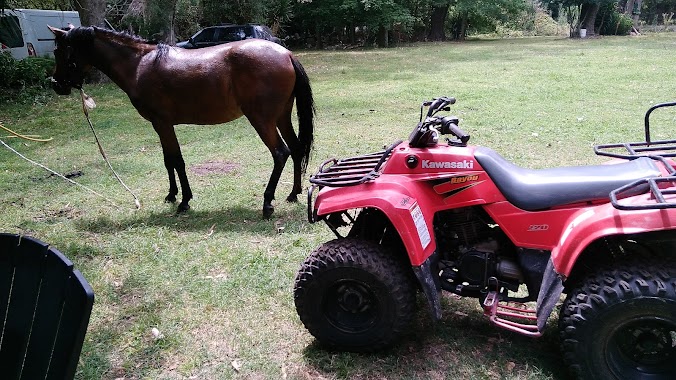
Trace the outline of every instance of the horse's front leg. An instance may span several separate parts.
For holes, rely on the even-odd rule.
[[[272,205],[272,200],[274,200],[274,194],[286,162],[290,154],[288,147],[279,139],[276,148],[269,147],[271,151],[274,163],[273,169],[264,193],[263,214],[264,218],[270,218],[274,211],[274,207]]]
[[[182,191],[182,199],[177,211],[182,212],[190,209],[189,202],[192,198],[192,194],[186,174],[185,165],[175,133],[173,125],[153,123],[154,128],[160,138],[161,145],[163,150],[164,162],[169,178],[169,193],[165,198],[165,202],[175,203],[178,189],[174,173],[176,173],[180,182]]]
[[[169,192],[165,199],[165,203],[176,203],[176,196],[178,193],[178,188],[176,183],[174,165],[173,161],[174,161],[173,157],[164,152],[164,164],[168,174],[169,184]]]

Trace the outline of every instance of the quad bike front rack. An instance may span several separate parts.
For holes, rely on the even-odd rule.
[[[645,141],[637,142],[598,145],[593,148],[597,155],[621,159],[631,160],[640,157],[647,157],[660,162],[667,170],[669,175],[663,177],[642,179],[631,183],[614,190],[610,193],[610,201],[615,208],[622,210],[643,210],[676,208],[676,169],[674,168],[676,155],[676,140],[662,140],[652,141],[650,130],[650,116],[656,109],[676,106],[676,102],[656,104],[646,112],[644,119]],[[651,192],[650,201],[640,204],[631,204],[621,201],[629,196]]]
[[[378,177],[383,164],[388,160],[392,152],[403,140],[398,140],[385,149],[374,153],[339,159],[332,158],[325,161],[320,165],[318,171],[308,179],[313,184],[308,190],[308,219],[310,223],[314,223],[316,218],[313,212],[313,194],[316,188],[326,187],[344,187],[358,185],[372,180]]]

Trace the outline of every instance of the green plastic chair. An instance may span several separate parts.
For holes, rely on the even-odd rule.
[[[73,268],[73,263],[60,252],[47,244],[30,237],[0,233],[0,377],[4,379],[74,379],[94,300],[93,290],[79,271]]]

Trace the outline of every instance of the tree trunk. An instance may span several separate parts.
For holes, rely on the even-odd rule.
[[[322,29],[319,23],[315,23],[315,31],[316,47],[319,49],[323,49],[324,45],[323,46],[322,33]]]
[[[633,26],[636,31],[640,30],[639,29],[640,14],[641,12],[642,0],[635,0],[635,2],[632,8],[632,14]]]
[[[430,22],[430,32],[427,38],[432,41],[443,41],[446,39],[445,36],[444,27],[450,5],[450,3],[443,5],[439,6],[435,6],[432,11]]]
[[[468,16],[469,15],[465,14],[457,21],[457,25],[454,29],[454,40],[456,40],[460,41],[464,40],[467,33],[468,21]]]
[[[350,23],[348,27],[348,33],[349,41],[350,45],[355,45],[356,41],[355,32],[355,28],[354,23]]]
[[[104,19],[105,18],[106,0],[82,0],[73,2],[75,10],[79,12],[82,26],[93,26],[106,27]]]
[[[82,27],[83,26],[95,26],[107,28],[105,21],[106,0],[81,0],[73,2],[74,8],[79,14]],[[103,73],[96,69],[92,69],[87,75],[86,80],[87,83],[99,83],[107,81],[106,77]]]
[[[600,4],[596,3],[590,4],[585,2],[582,6],[580,16],[580,29],[587,29],[587,36],[595,35],[595,23],[596,17],[600,8]]]
[[[383,48],[387,48],[389,44],[388,37],[388,32],[386,28],[384,26],[380,25],[378,29],[377,36],[377,43],[378,47]]]

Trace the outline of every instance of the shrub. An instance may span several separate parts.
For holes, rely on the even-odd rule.
[[[49,76],[51,76],[55,64],[52,59],[42,58],[28,58],[17,61],[8,52],[0,54],[0,103],[13,102],[21,103],[44,104],[51,95]]]
[[[547,13],[541,10],[537,10],[534,21],[534,34],[540,36],[554,36],[567,35],[567,27],[562,26]]]
[[[47,88],[49,83],[48,78],[51,74],[55,65],[53,59],[41,58],[28,58],[18,61],[11,57],[8,52],[0,54],[0,88],[13,89],[31,87],[40,87]]]
[[[619,13],[614,6],[607,6],[601,9],[597,17],[597,24],[596,26],[599,34],[604,35],[627,35],[631,31],[633,24],[632,19],[627,15]]]

